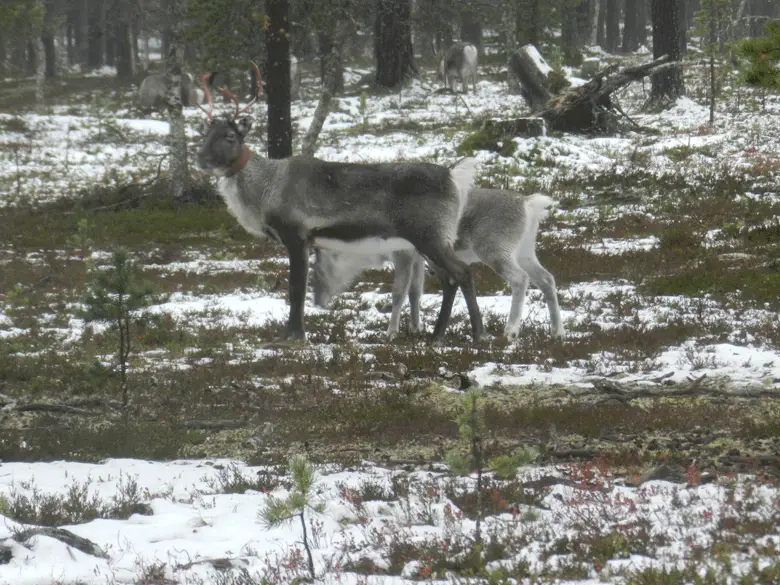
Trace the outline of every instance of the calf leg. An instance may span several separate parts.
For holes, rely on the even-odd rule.
[[[414,277],[415,263],[417,253],[413,251],[401,251],[393,253],[394,273],[392,292],[392,309],[390,321],[387,331],[387,341],[391,340],[399,333],[401,312],[406,300],[407,296],[410,296],[410,286]],[[414,305],[412,305],[412,311],[414,311]]]
[[[483,261],[489,266],[511,286],[512,290],[512,299],[510,312],[505,325],[505,336],[510,339],[518,335],[521,321],[524,302],[527,290],[529,277],[518,265],[514,258],[509,255],[504,256],[488,257]]]
[[[527,274],[533,284],[537,286],[542,292],[549,311],[551,323],[551,334],[555,337],[561,338],[564,334],[557,293],[555,279],[538,261],[535,256],[521,256],[517,258],[519,264]]]
[[[424,258],[415,252],[415,261],[408,295],[410,304],[410,333],[417,333],[421,330],[420,321],[420,303],[424,287],[425,271],[425,263]]]

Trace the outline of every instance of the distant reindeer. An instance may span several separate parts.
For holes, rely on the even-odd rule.
[[[468,92],[468,81],[471,80],[475,94],[476,92],[478,53],[477,49],[473,44],[464,42],[457,42],[448,49],[440,62],[439,71],[444,83],[445,88],[450,88],[455,91],[454,79],[457,78],[461,81],[463,93]]]
[[[210,118],[197,156],[200,168],[216,176],[219,191],[241,225],[253,234],[269,236],[284,245],[288,252],[290,268],[289,287],[290,310],[286,338],[305,339],[304,312],[310,248],[350,249],[354,246],[380,253],[417,249],[443,277],[443,299],[441,318],[434,329],[434,340],[443,336],[449,314],[445,309],[448,302],[451,308],[458,286],[463,291],[469,309],[474,340],[479,339],[484,331],[470,268],[456,256],[453,245],[457,237],[457,226],[465,206],[468,192],[474,180],[476,159],[463,159],[452,169],[429,163],[399,163],[359,164],[328,162],[309,157],[296,156],[279,160],[268,160],[253,152],[244,142],[252,124],[249,116],[239,117],[257,98],[241,109],[237,98],[227,90],[219,90],[234,100],[237,112],[229,119],[214,118],[211,95],[204,81],[203,88],[211,110],[203,109]],[[252,63],[259,80],[260,73],[256,65]],[[262,90],[258,81],[258,96]]]
[[[460,222],[458,238],[455,247],[458,257],[467,264],[478,262],[486,264],[509,283],[512,289],[511,309],[505,327],[505,335],[510,338],[517,336],[529,280],[542,290],[550,315],[552,336],[560,337],[564,335],[554,277],[537,261],[535,249],[538,228],[554,201],[545,195],[537,194],[526,197],[510,191],[474,188],[470,191],[466,208]],[[378,267],[390,257],[354,249],[350,251],[317,250],[313,273],[314,303],[325,308],[334,296],[347,289],[359,273],[370,267]],[[410,330],[414,333],[420,330],[419,305],[423,290],[425,271],[423,258],[414,251],[405,250],[393,252],[394,274],[392,294],[392,311],[387,336],[390,340],[399,332],[400,314],[408,295],[411,308]]]
[[[138,106],[144,110],[159,110],[166,108],[166,96],[167,88],[165,74],[153,74],[145,78],[141,83],[138,94]],[[202,99],[201,93],[194,83],[192,76],[188,73],[183,73],[181,77],[181,99],[183,107],[193,107],[201,103]]]

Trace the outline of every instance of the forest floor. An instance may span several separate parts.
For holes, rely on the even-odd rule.
[[[524,330],[511,344],[501,336],[510,301],[508,285],[482,266],[475,273],[488,337],[473,344],[460,297],[444,343],[434,346],[409,335],[384,343],[392,270],[370,270],[327,311],[306,304],[307,344],[274,346],[286,320],[287,261],[282,247],[249,236],[229,214],[205,178],[198,176],[187,201],[172,202],[165,194],[166,121],[159,115],[143,116],[132,107],[132,94],[101,77],[71,81],[40,114],[24,109],[30,98],[7,80],[0,87],[0,295],[0,508],[10,535],[22,529],[15,522],[64,526],[103,545],[139,517],[119,521],[116,512],[44,515],[47,493],[55,510],[73,497],[82,511],[91,496],[150,504],[155,517],[173,506],[190,506],[213,528],[220,511],[257,520],[246,511],[283,481],[268,474],[292,454],[305,453],[322,466],[324,495],[334,511],[324,520],[329,540],[317,554],[317,572],[339,582],[364,582],[368,575],[401,575],[410,579],[475,576],[543,582],[710,583],[770,583],[780,581],[780,491],[780,97],[742,88],[724,68],[714,125],[708,124],[705,67],[686,67],[688,96],[663,114],[642,114],[646,88],[634,83],[618,99],[639,129],[614,137],[555,135],[517,139],[510,155],[478,150],[480,186],[549,193],[559,203],[539,230],[538,257],[556,278],[567,336],[561,341],[548,336],[548,315],[539,290],[529,290]],[[422,160],[450,164],[458,158],[457,147],[482,119],[528,114],[520,97],[507,95],[499,66],[486,65],[475,95],[440,94],[432,71],[395,94],[377,94],[357,81],[368,71],[349,70],[349,90],[324,126],[318,157],[346,161]],[[475,384],[486,391],[486,457],[533,447],[539,458],[510,481],[490,476],[488,525],[496,547],[474,566],[472,541],[452,538],[474,531],[473,480],[452,478],[439,463],[460,441],[454,417],[464,388]],[[134,324],[129,382],[131,404],[128,423],[120,414],[116,329],[80,316],[88,283],[117,247],[125,247],[162,295]],[[268,574],[269,555],[294,555],[297,526],[247,553],[232,539],[199,556],[231,559],[231,580],[173,554],[183,543],[150,538],[144,566],[114,548],[96,575],[65,571],[62,582],[141,582],[141,569],[161,562],[163,577],[175,582],[244,583],[241,571]],[[306,130],[316,105],[316,82],[305,77],[303,99],[292,106],[297,141]],[[50,583],[14,564],[21,550],[14,547],[5,566],[0,532],[0,583]],[[439,303],[437,283],[430,278],[423,301],[424,325],[430,331]],[[195,484],[207,467],[221,477],[171,497],[165,482]],[[379,504],[365,511],[374,481],[402,517]],[[249,143],[264,148],[264,114],[260,106]],[[201,111],[186,110],[193,154]],[[390,516],[398,533],[381,541],[377,521]],[[136,498],[118,478],[138,473]],[[197,460],[144,467],[137,460]],[[288,582],[305,569],[296,565],[276,582]],[[43,559],[47,552],[30,544],[24,554]],[[336,484],[346,481],[361,497]]]

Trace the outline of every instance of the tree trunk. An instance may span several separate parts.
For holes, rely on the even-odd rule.
[[[681,18],[682,14],[680,9],[682,0],[651,0],[651,8],[653,35],[653,46],[654,58],[658,58],[664,55],[669,55],[673,61],[679,61],[681,57],[680,29],[682,24]],[[651,94],[648,107],[652,109],[665,107],[671,104],[679,97],[684,94],[684,84],[682,70],[682,66],[678,65],[655,72],[651,77],[652,83]]]
[[[45,76],[48,78],[54,78],[57,73],[57,54],[55,43],[55,7],[52,1],[47,1],[44,5],[45,12],[42,25],[41,34],[41,40],[43,44],[43,55],[45,63]]]
[[[286,32],[289,28],[289,9],[288,0],[265,0],[266,13],[269,20],[269,24],[266,34],[267,60],[267,71],[268,79],[266,84],[267,92],[268,121],[267,128],[268,157],[274,159],[286,158],[292,155],[292,137],[291,114],[289,39]]]
[[[648,0],[635,0],[637,9],[636,23],[637,43],[637,47],[647,44],[647,33],[648,11]]]
[[[540,111],[545,108],[552,96],[549,90],[548,75],[551,69],[534,45],[526,45],[520,49],[511,53],[509,63],[509,71],[520,82],[521,88],[520,92],[531,110],[535,112]]]
[[[6,51],[6,42],[1,30],[0,32],[0,78],[5,77],[6,75],[6,60],[7,56]]]
[[[75,23],[76,29],[76,49],[78,56],[77,60],[82,67],[87,67],[89,60],[90,34],[90,11],[89,0],[81,0],[78,4],[78,15]]]
[[[576,6],[576,11],[577,47],[580,48],[591,42],[593,21],[592,15],[596,0],[581,0]]]
[[[686,29],[689,30],[694,26],[694,21],[696,13],[701,9],[701,4],[700,0],[687,0],[686,13]]]
[[[606,25],[605,50],[610,53],[614,53],[618,50],[620,30],[620,5],[619,0],[606,0]]]
[[[88,68],[99,68],[103,63],[104,53],[103,53],[105,32],[101,27],[101,19],[100,14],[102,9],[98,6],[89,0],[85,0],[85,8],[87,11],[87,30],[86,49],[87,53],[85,63]]]
[[[322,85],[325,86],[330,83],[330,88],[333,93],[341,93],[344,89],[344,69],[342,52],[343,47],[337,47],[332,40],[333,38],[333,27],[331,26],[329,32],[318,34],[319,53],[320,63],[320,76]],[[332,78],[328,78],[329,74],[331,74]]]
[[[637,27],[638,21],[637,16],[638,0],[625,0],[624,9],[624,24],[622,44],[622,51],[625,53],[633,52],[637,50],[639,46],[638,41]]]
[[[478,19],[478,15],[475,9],[468,7],[461,10],[460,36],[462,41],[471,43],[477,48],[480,55],[483,53],[482,38],[482,26]]]
[[[45,48],[44,43],[40,34],[36,34],[34,41],[35,67],[36,106],[40,112],[43,108],[45,99],[44,92],[44,87],[46,75],[46,71]]]
[[[125,81],[131,80],[135,75],[134,36],[132,30],[132,18],[133,4],[131,0],[120,0],[119,5],[119,20],[115,27],[115,41],[117,77]]]
[[[507,56],[507,65],[508,71],[507,80],[508,90],[510,94],[520,94],[522,91],[520,80],[512,68],[512,55],[517,47],[517,29],[519,16],[516,11],[517,7],[514,2],[506,2],[504,6],[504,13],[502,21],[502,30],[504,38],[504,49]]]
[[[113,59],[109,52],[109,34],[107,22],[107,9],[106,2],[98,0],[97,3],[99,7],[98,25],[100,32],[99,40],[100,46],[100,58],[98,66],[103,65],[113,65]]]
[[[603,48],[606,46],[606,22],[607,4],[607,0],[599,0],[598,12],[598,16],[596,28],[596,44]]]
[[[332,40],[330,51],[335,54],[328,58],[324,59],[326,66],[323,77],[323,89],[310,126],[302,141],[301,148],[301,154],[305,156],[314,156],[317,148],[317,141],[325,121],[332,107],[333,96],[343,88],[343,69],[337,69],[342,66],[344,49],[349,23],[346,16],[352,3],[348,0],[342,5],[342,15],[334,15],[329,27]]]
[[[678,20],[679,24],[678,35],[678,41],[680,45],[679,54],[683,57],[687,50],[687,24],[688,20],[687,11],[688,9],[687,0],[678,0],[677,4],[678,4],[679,15]]]
[[[538,45],[540,40],[540,0],[523,0],[516,8],[516,14],[515,23],[516,29],[517,43],[520,47],[529,44]]]
[[[589,37],[588,33],[590,24],[588,20],[589,0],[561,0],[561,14],[562,18],[561,29],[561,49],[563,54],[564,62],[570,65],[577,66],[581,63],[582,56],[581,49],[584,43]]]
[[[396,88],[409,77],[417,73],[413,58],[413,52],[411,36],[411,0],[378,0],[375,22],[375,55],[377,64],[376,83],[380,86],[390,88]]]
[[[180,199],[187,192],[190,181],[185,122],[181,97],[182,76],[184,61],[184,9],[183,0],[167,0],[168,33],[170,41],[166,64],[167,85],[166,100],[169,123],[169,165],[170,193],[173,199]]]

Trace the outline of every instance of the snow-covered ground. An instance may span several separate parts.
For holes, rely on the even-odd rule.
[[[209,583],[229,584],[207,560],[266,577],[268,585],[289,583],[306,572],[299,524],[267,530],[256,517],[269,493],[219,493],[218,468],[232,465],[251,478],[259,470],[228,460],[156,462],[111,460],[99,465],[71,463],[0,464],[0,585]],[[730,568],[734,583],[744,571],[767,567],[780,549],[780,490],[759,478],[740,476],[702,485],[694,468],[688,485],[653,480],[632,488],[592,467],[523,468],[520,478],[528,483],[550,475],[559,479],[536,489],[540,500],[531,508],[511,501],[484,522],[483,531],[509,544],[507,556],[488,565],[493,569],[527,563],[529,571],[558,570],[591,558],[586,574],[573,583],[621,582],[620,572],[665,567]],[[647,296],[633,281],[588,274],[558,287],[568,344],[585,343],[584,325],[602,333],[626,329],[646,333],[673,323],[680,328],[728,323],[727,331],[703,339],[682,337],[638,359],[612,347],[566,363],[479,363],[467,374],[480,384],[592,386],[594,376],[654,387],[704,376],[775,398],[780,390],[780,349],[756,332],[778,327],[778,315],[770,306],[743,306],[737,301],[679,295]],[[759,203],[780,201],[776,161],[780,147],[780,101],[768,95],[762,103],[747,94],[724,100],[713,127],[708,126],[709,109],[688,97],[662,114],[644,114],[638,109],[645,96],[642,84],[635,84],[619,98],[632,119],[656,132],[594,138],[572,135],[516,138],[517,149],[511,158],[480,150],[480,179],[523,190],[548,190],[562,181],[576,182],[594,174],[630,175],[638,169],[656,176],[682,176],[688,184],[707,184],[715,172],[739,176],[766,171],[761,189],[744,196]],[[414,472],[410,499],[359,503],[341,484],[357,488],[372,480],[390,489],[397,472],[368,464],[358,471],[323,469],[317,487],[326,511],[309,517],[316,572],[328,583],[395,584],[431,576],[432,552],[459,550],[476,527],[443,495],[454,480],[439,473]],[[97,100],[89,105],[54,105],[48,114],[0,115],[0,207],[70,196],[96,184],[111,187],[155,175],[169,126],[161,117],[141,119],[126,105],[117,110]],[[466,123],[486,117],[512,118],[528,113],[521,97],[508,95],[504,85],[482,75],[476,95],[438,95],[431,74],[395,95],[342,98],[324,126],[318,157],[336,161],[425,160],[449,164],[458,158],[454,150],[466,134]],[[21,529],[3,507],[23,495],[32,499],[88,483],[88,492],[109,503],[126,495],[131,477],[154,514],[93,521],[65,528],[98,544],[108,558],[89,556],[46,535],[15,543],[11,537]],[[285,292],[257,285],[249,290],[204,294],[195,289],[178,291],[150,311],[170,316],[180,328],[254,327],[285,320],[288,309]],[[554,211],[542,237],[609,259],[658,250],[662,239],[655,235],[633,234],[582,241],[582,224],[653,212],[647,201],[598,203],[584,185],[575,202]],[[349,315],[348,338],[364,348],[367,363],[378,332],[386,328],[389,294],[378,288],[348,295],[337,310]],[[261,260],[217,259],[195,249],[173,263],[145,263],[145,270],[208,276],[261,271]],[[69,304],[65,320],[53,310],[38,315],[38,331],[51,334],[55,346],[66,352],[81,340],[86,326]],[[387,569],[393,546],[417,542],[430,556],[400,562],[396,575],[364,577],[346,569],[366,559],[380,572]],[[11,295],[0,290],[0,342],[10,342],[29,331],[16,323]],[[526,331],[547,327],[550,318],[539,290],[531,289],[526,302]],[[309,126],[316,106],[314,82],[292,109],[298,136]],[[503,323],[511,305],[508,286],[503,294],[484,294],[478,299],[483,312]],[[424,325],[430,331],[441,297],[428,293],[422,299]],[[237,356],[282,351],[258,347],[255,341],[234,343]],[[185,111],[194,149],[201,112],[194,108]],[[263,147],[264,114],[259,107],[251,142]],[[624,547],[602,564],[598,546]],[[28,253],[23,262],[43,266],[44,251]],[[14,251],[0,245],[0,269],[14,258]],[[718,227],[706,233],[713,248],[721,244]],[[649,201],[676,197],[670,192],[648,194]],[[107,250],[93,250],[93,261],[105,262]],[[157,354],[150,352],[141,363],[158,366]],[[326,313],[307,302],[307,317]],[[458,297],[454,314],[465,315],[465,303]],[[754,539],[746,521],[762,526]],[[721,558],[711,553],[715,544],[723,542]],[[367,72],[350,69],[349,81]],[[284,266],[285,257],[263,259]],[[72,253],[48,251],[63,260]],[[4,564],[4,548],[10,549],[11,561]]]
[[[516,139],[517,149],[512,158],[479,150],[480,177],[501,177],[512,187],[531,180],[537,188],[548,189],[554,182],[588,173],[631,173],[639,163],[651,174],[683,174],[688,182],[707,181],[715,167],[738,176],[773,158],[780,149],[777,123],[780,104],[769,96],[762,107],[742,96],[739,108],[731,101],[723,102],[713,127],[708,126],[708,108],[686,97],[673,108],[660,114],[643,114],[638,110],[645,93],[641,84],[633,84],[620,98],[633,120],[658,132],[591,138],[574,135]],[[673,319],[687,321],[692,319],[727,320],[734,326],[727,342],[699,344],[684,338],[648,363],[620,363],[603,354],[547,372],[537,372],[537,366],[516,366],[511,378],[514,383],[582,383],[594,361],[604,364],[603,373],[630,371],[634,377],[654,378],[671,369],[678,380],[696,371],[768,389],[780,389],[780,351],[755,341],[749,328],[775,321],[773,310],[740,311],[699,298],[694,312],[690,297],[643,298],[627,283],[594,279],[559,287],[567,328],[587,321],[604,328],[638,325],[650,327]],[[166,121],[134,118],[131,108],[112,112],[98,102],[89,106],[53,106],[51,115],[26,114],[15,117],[15,124],[0,134],[6,161],[0,168],[0,205],[13,205],[15,201],[45,200],[71,194],[92,183],[121,184],[154,173],[157,159],[165,152]],[[317,156],[330,160],[352,161],[425,160],[449,163],[457,159],[454,150],[467,131],[437,131],[449,122],[490,116],[508,118],[528,113],[521,97],[507,94],[503,85],[482,76],[477,93],[458,96],[433,93],[437,86],[431,75],[392,96],[344,97],[326,122]],[[252,293],[212,295],[177,294],[157,310],[188,317],[219,307],[221,318],[259,325],[270,319],[282,319],[286,309],[283,294]],[[608,256],[658,249],[659,239],[655,236],[600,239],[583,245],[593,253]],[[233,270],[252,272],[257,264],[250,261],[221,261],[200,257],[190,261],[148,268],[213,274]],[[598,222],[605,212],[605,205],[588,205],[588,193],[578,194],[582,205],[570,211],[556,211],[553,216],[565,225],[566,217]],[[384,322],[385,316],[372,309],[390,299],[388,295],[363,294],[354,300],[372,307],[356,315],[355,332],[365,330],[365,322]],[[548,319],[540,294],[532,289],[526,308],[529,326],[545,326]],[[293,104],[293,119],[299,134],[310,125],[316,100],[306,99]],[[481,307],[504,318],[509,308],[508,288],[505,296],[482,296]],[[617,315],[604,301],[619,290],[625,303],[635,301],[639,308],[628,315]],[[642,205],[608,205],[607,217],[616,217],[625,212],[642,213]],[[196,144],[194,125],[203,117],[199,109],[187,109],[188,131]],[[62,339],[77,340],[84,325],[74,318]],[[250,141],[263,144],[263,111],[257,110],[259,121]],[[771,190],[749,196],[765,201],[778,201],[778,192]],[[426,294],[422,307],[435,311],[439,297]],[[546,231],[542,233],[568,241],[568,228]],[[498,379],[483,375],[490,367],[486,364],[475,372],[482,381]],[[4,327],[0,336],[14,336],[19,330]],[[457,299],[456,314],[466,311],[462,299]],[[686,154],[682,160],[673,154],[682,147]],[[704,357],[691,363],[692,352]],[[306,95],[316,97],[314,83]],[[0,123],[13,117],[2,114]],[[306,307],[310,315],[320,310]],[[365,71],[355,70],[354,79]]]
[[[220,583],[220,570],[244,570],[262,583],[290,583],[307,572],[299,518],[269,529],[258,516],[271,495],[283,498],[290,492],[282,486],[266,493],[252,489],[235,493],[223,493],[226,483],[220,480],[220,468],[251,481],[261,469],[226,460],[154,462],[109,459],[101,464],[55,463],[5,463],[0,466],[0,503],[26,495],[66,497],[70,490],[84,491],[86,501],[147,503],[149,515],[135,514],[126,519],[98,519],[64,528],[96,544],[107,557],[89,555],[52,537],[40,535],[17,542],[13,538],[23,527],[6,517],[0,526],[0,555],[7,548],[13,555],[9,563],[0,563],[0,585],[86,584]],[[505,542],[504,555],[488,563],[488,570],[516,570],[525,563],[530,575],[585,564],[585,576],[567,582],[589,585],[618,579],[620,575],[649,568],[680,568],[694,561],[697,549],[708,550],[718,542],[737,544],[729,555],[733,582],[755,565],[760,570],[775,562],[780,542],[780,490],[767,483],[748,483],[743,476],[707,483],[692,469],[683,483],[651,480],[633,488],[592,466],[524,467],[518,480],[535,499],[533,504],[508,501],[499,492],[480,528],[485,542]],[[313,502],[325,504],[322,513],[307,511],[307,527],[316,573],[324,583],[361,583],[366,577],[350,571],[359,563],[372,568],[370,582],[379,585],[447,577],[449,571],[436,569],[464,557],[475,532],[475,523],[447,496],[474,489],[474,478],[456,478],[441,472],[397,472],[367,464],[355,471],[320,468],[314,487]],[[722,573],[728,564],[711,558],[697,566],[702,575],[709,567]],[[744,534],[745,526],[764,524],[768,530],[757,539]],[[600,547],[618,546],[623,552],[607,561]],[[370,501],[368,486],[387,495]],[[408,490],[399,489],[399,480],[408,481]],[[405,545],[407,561],[398,553]]]

